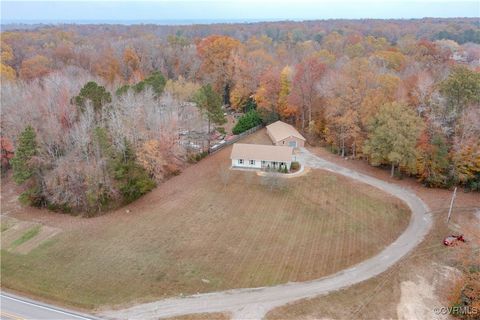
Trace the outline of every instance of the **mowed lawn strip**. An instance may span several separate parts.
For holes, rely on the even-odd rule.
[[[252,287],[315,279],[332,273],[373,256],[398,237],[408,224],[410,213],[403,203],[375,189],[322,170],[312,170],[309,174],[289,180],[285,189],[271,191],[254,172],[231,171],[227,185],[223,183],[219,173],[221,166],[228,164],[229,148],[218,153],[185,170],[181,175],[171,179],[129,207],[131,212],[120,210],[79,225],[54,237],[24,256],[2,250],[2,285],[69,305],[92,308],[148,301],[173,296],[244,287]]]

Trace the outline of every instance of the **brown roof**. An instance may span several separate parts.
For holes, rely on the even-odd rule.
[[[230,159],[234,159],[257,160],[284,162],[292,162],[293,149],[292,147],[282,146],[263,145],[251,144],[243,144],[235,143],[233,146]]]
[[[295,137],[304,141],[306,140],[294,127],[288,124],[281,121],[276,121],[266,127],[271,136],[275,139],[275,142],[277,142],[285,139],[291,136]]]

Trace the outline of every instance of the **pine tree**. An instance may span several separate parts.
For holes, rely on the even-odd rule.
[[[194,101],[203,114],[207,117],[208,121],[208,135],[210,136],[211,122],[220,125],[226,123],[226,119],[222,107],[222,100],[220,95],[215,92],[210,84],[201,87],[194,96]]]
[[[38,148],[36,140],[36,135],[34,130],[31,126],[27,126],[21,134],[19,138],[19,143],[17,149],[16,149],[14,158],[11,161],[13,169],[13,177],[14,181],[18,184],[23,184],[32,177],[35,172],[35,168],[31,161],[34,156],[38,154]]]
[[[74,103],[79,107],[81,111],[84,111],[87,101],[91,102],[96,113],[100,113],[101,109],[106,103],[110,103],[112,99],[110,92],[107,91],[104,86],[99,86],[95,81],[90,81],[82,88],[78,96],[74,97]]]

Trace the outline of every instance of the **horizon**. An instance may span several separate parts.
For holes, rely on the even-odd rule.
[[[270,0],[262,0],[254,2],[250,0],[240,1],[142,1],[138,2],[126,1],[1,1],[1,24],[80,24],[98,23],[111,24],[169,24],[173,25],[210,23],[244,23],[290,21],[337,20],[363,20],[367,19],[396,20],[405,20],[431,18],[478,18],[480,10],[480,2],[472,1],[402,1],[381,1],[377,0],[357,1],[352,0],[333,2],[329,0],[316,2],[305,0],[298,1],[294,4],[283,1],[274,3]],[[251,10],[251,5],[255,5],[255,10]],[[208,6],[209,11],[204,10]]]

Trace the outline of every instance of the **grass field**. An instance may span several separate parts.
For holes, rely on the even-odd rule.
[[[359,262],[375,254],[389,244],[407,227],[410,212],[403,203],[372,188],[323,171],[313,170],[305,176],[289,179],[284,189],[270,191],[254,172],[230,171],[227,179],[220,172],[228,164],[229,148],[187,169],[129,207],[131,213],[120,210],[73,226],[24,255],[2,250],[2,285],[8,287],[69,305],[87,308],[146,301],[174,295],[214,291],[232,288],[264,286],[293,281],[303,281],[324,276]]]
[[[473,248],[480,248],[480,243],[478,218],[473,217],[474,209],[456,209],[451,223],[448,227],[444,221],[449,209],[433,211],[434,223],[432,230],[423,242],[416,249],[387,271],[379,276],[345,289],[315,298],[302,300],[271,310],[267,315],[266,319],[272,320],[303,319],[318,319],[322,318],[335,319],[411,319],[413,313],[416,319],[440,319],[434,315],[434,307],[441,306],[450,306],[446,298],[452,294],[452,277],[459,266],[458,255],[465,252],[473,252]],[[447,247],[442,244],[445,235],[463,233],[469,241],[456,247]],[[406,297],[402,291],[402,283],[417,284],[417,294]],[[422,279],[434,288],[432,292],[422,291]],[[408,300],[406,306],[404,300]]]

